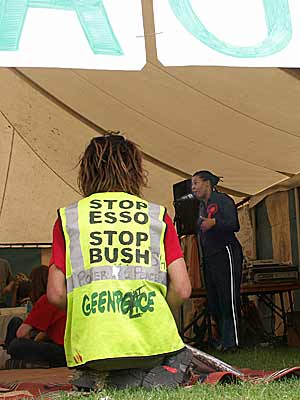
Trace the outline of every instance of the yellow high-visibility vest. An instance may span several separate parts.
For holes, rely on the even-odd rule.
[[[144,357],[172,352],[182,349],[184,345],[178,333],[175,321],[166,301],[167,287],[167,272],[164,245],[164,238],[166,227],[164,220],[165,208],[148,202],[138,197],[121,192],[96,193],[70,206],[59,210],[66,244],[67,314],[67,320],[65,336],[65,349],[68,367],[78,366],[90,361],[124,357]]]

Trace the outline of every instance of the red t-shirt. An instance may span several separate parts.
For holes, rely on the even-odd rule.
[[[178,237],[170,216],[166,213],[164,220],[167,226],[164,241],[166,260],[167,266],[177,259],[183,257],[183,253],[179,242]],[[50,266],[54,264],[65,274],[66,270],[65,263],[65,242],[61,225],[60,219],[57,219],[54,226],[53,231],[53,237],[52,254],[49,265]]]
[[[64,344],[64,339],[66,320],[66,313],[60,310],[49,302],[46,295],[43,295],[34,305],[31,312],[25,320],[24,323],[27,324],[40,331],[45,332],[50,339],[57,344],[62,345]]]

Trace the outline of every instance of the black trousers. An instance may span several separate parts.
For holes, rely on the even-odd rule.
[[[22,319],[18,317],[15,317],[11,319],[9,323],[8,323],[6,336],[5,341],[6,348],[8,348],[10,344],[16,337],[16,333],[19,327],[22,325],[23,321]]]
[[[209,311],[216,322],[219,333],[221,338],[220,343],[225,348],[235,347],[239,345],[239,339],[238,328],[240,317],[240,289],[242,274],[242,267],[243,257],[241,245],[237,242],[227,246],[222,250],[216,254],[204,258],[204,273],[207,292],[208,304]]]
[[[64,346],[55,343],[51,341],[43,342],[36,342],[31,339],[16,339],[16,333],[19,327],[23,322],[20,318],[13,318],[10,322],[8,326],[6,340],[6,345],[8,354],[10,354],[13,360],[21,360],[29,362],[41,362],[49,364],[50,367],[61,367],[66,366],[66,361],[65,357]]]

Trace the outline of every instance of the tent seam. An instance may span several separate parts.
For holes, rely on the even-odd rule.
[[[151,62],[148,63],[158,69],[162,72],[166,74],[175,80],[181,83],[189,88],[194,91],[208,98],[218,104],[224,107],[229,109],[234,112],[243,116],[246,118],[273,129],[283,134],[284,134],[300,139],[300,135],[291,132],[286,130],[267,123],[244,112],[239,110],[236,108],[227,104],[208,94],[194,87],[181,79],[178,78],[170,73],[159,66],[154,64]]]
[[[93,84],[84,77],[79,74],[75,71],[71,71],[76,75],[91,86],[108,96],[112,98],[127,108],[149,120],[158,125],[172,132],[181,137],[183,137],[194,144],[204,146],[218,153],[242,162],[246,164],[265,169],[265,170],[278,173],[277,171],[271,168],[264,166],[260,164],[249,161],[236,156],[218,149],[214,147],[201,142],[197,141],[170,127],[148,116],[140,111],[129,105],[113,95],[109,92],[100,88],[96,85]],[[243,193],[246,195],[248,194]]]
[[[10,124],[12,127],[12,136],[11,141],[10,152],[8,162],[7,170],[5,180],[2,197],[0,209],[0,220],[2,216],[2,211],[3,211],[6,194],[7,187],[11,164],[13,149],[14,140],[15,134],[15,129],[13,125],[11,124]],[[2,111],[0,111],[4,118],[8,121],[3,114]]]
[[[35,150],[31,145],[24,137],[14,126],[5,114],[1,111],[0,112],[2,115],[6,120],[13,128],[13,134],[17,134],[21,139],[30,149],[41,162],[58,178],[65,184],[70,188],[77,193],[77,194],[82,194],[77,190],[70,184],[60,175],[53,169],[51,167]],[[0,214],[1,216],[2,209],[3,204],[0,210]],[[10,157],[12,154],[12,148],[11,153]],[[7,176],[7,181],[8,179],[8,174]],[[6,186],[5,189],[6,191]]]
[[[10,70],[16,74],[21,79],[27,83],[32,87],[39,93],[44,96],[49,100],[56,105],[61,108],[69,114],[77,118],[84,124],[88,126],[96,132],[103,135],[106,131],[95,123],[84,116],[66,104],[42,87],[37,83],[27,76],[22,72],[16,68],[10,68]],[[163,170],[170,172],[177,175],[182,178],[186,179],[191,178],[192,174],[181,170],[171,165],[161,161],[143,151],[142,152],[145,160],[157,166]],[[222,186],[218,186],[222,189],[229,194],[234,196],[241,197],[249,196],[250,194],[226,187]],[[83,78],[79,76],[80,80]]]

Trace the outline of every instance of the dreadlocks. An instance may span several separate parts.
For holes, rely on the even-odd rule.
[[[222,178],[215,175],[211,172],[206,170],[201,170],[203,171],[198,171],[193,174],[193,178],[195,176],[197,176],[203,180],[205,181],[209,181],[212,188],[213,189],[216,187],[221,179]]]
[[[107,132],[105,135],[93,138],[83,154],[79,163],[80,167],[78,179],[79,188],[83,195],[87,197],[94,193],[120,191],[135,195],[140,196],[142,188],[147,185],[147,177],[142,165],[142,153],[135,143],[127,139],[118,132]]]

